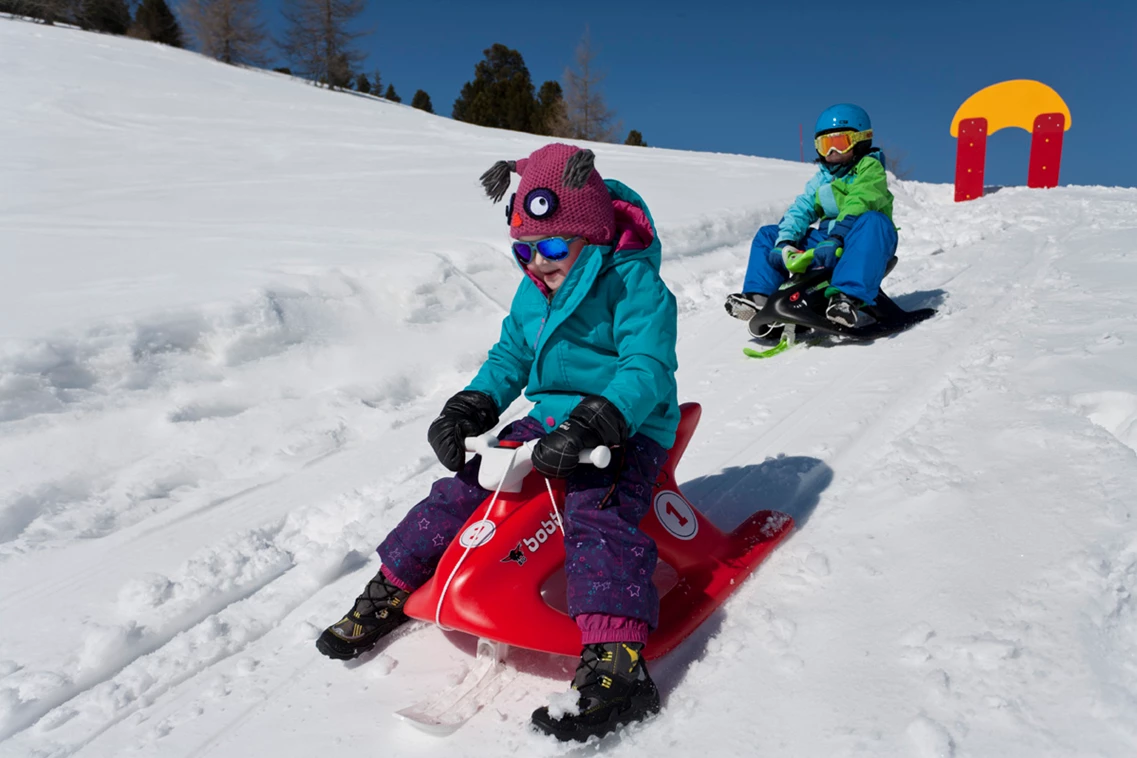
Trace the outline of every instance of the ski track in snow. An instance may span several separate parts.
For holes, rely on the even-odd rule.
[[[984,260],[958,261],[936,282],[934,257],[914,261],[935,289],[947,285],[971,296],[963,308],[949,294],[938,317],[907,334],[873,345],[871,351],[845,345],[838,350],[809,349],[808,354],[833,353],[802,371],[805,354],[790,354],[788,361],[761,367],[771,382],[731,395],[714,392],[716,365],[700,382],[712,395],[730,397],[721,419],[704,415],[703,427],[720,428],[728,453],[716,459],[723,465],[797,449],[817,456],[803,469],[814,479],[836,476],[838,482],[827,493],[825,505],[835,513],[825,526],[837,531],[863,532],[859,517],[841,519],[851,507],[862,511],[898,480],[917,480],[902,493],[912,499],[965,484],[972,475],[945,464],[961,431],[958,416],[968,412],[968,396],[1007,391],[1007,368],[1014,365],[1005,334],[1016,331],[1018,320],[1038,314],[1038,305],[1064,278],[1051,264],[1076,233],[1057,229],[1043,216],[985,218],[994,204],[941,208],[909,206],[910,226],[920,236],[919,214],[955,215],[984,241],[968,256]],[[1045,732],[1046,721],[1020,700],[983,692],[985,680],[972,674],[970,666],[1003,671],[1029,655],[1017,636],[1027,631],[1066,651],[1073,641],[1038,634],[1033,625],[1042,625],[1049,609],[1029,591],[1014,599],[1032,612],[945,642],[924,622],[905,637],[904,661],[965,659],[972,666],[945,665],[926,672],[930,700],[956,699],[969,704],[979,695],[989,707],[1010,710],[1029,730]],[[880,716],[868,713],[853,719],[840,754],[954,755],[970,729],[969,717],[937,702],[913,712],[907,728],[899,723],[881,731],[864,726]],[[782,576],[772,584],[751,585],[768,589],[764,604],[754,604],[751,616],[768,620],[767,646],[780,654],[747,660],[747,671],[796,670],[806,665],[789,644],[802,624],[771,610],[768,596],[787,583]],[[808,546],[795,546],[813,530],[809,527],[771,559],[768,571],[776,572],[789,561],[800,564],[793,578],[808,586],[831,574],[834,558]],[[1075,397],[1081,407],[1101,416],[1102,427],[1127,429],[1127,399],[1111,394]],[[1077,754],[1082,747],[1051,732],[1020,754]],[[1062,219],[1076,228],[1132,228],[1132,215],[1118,223],[1111,209],[1084,218]],[[1059,663],[1041,646],[1036,672],[1015,671],[1011,678],[1025,690],[1040,684],[1034,678]],[[696,359],[701,367],[723,348],[696,332],[695,341],[706,346]],[[1111,490],[1116,518],[1129,518],[1120,501],[1124,477],[1113,477]],[[911,248],[904,248],[901,265],[886,287],[895,296],[894,281],[911,266]],[[731,712],[730,702],[708,702],[703,691],[698,707]],[[1110,452],[1132,476],[1132,458],[1114,446]],[[737,657],[728,663],[708,655],[714,669],[740,665]],[[1068,569],[1064,565],[1038,584],[1044,588]],[[900,732],[909,735],[910,745],[896,744],[889,739]],[[899,351],[900,342],[919,342],[921,334],[933,338]],[[931,238],[936,256],[950,245]],[[1132,744],[1133,732],[1122,729],[1121,744]],[[1133,650],[1129,643],[1113,653],[1123,658]],[[738,382],[737,373],[723,371],[723,381]],[[865,565],[872,575],[882,574],[877,566]],[[1039,402],[1023,392],[1021,403]],[[1062,324],[1062,318],[1050,317],[1043,323]],[[1114,591],[1127,595],[1130,584]],[[767,681],[773,694],[781,688]],[[956,250],[959,258],[972,251]]]
[[[701,401],[704,417],[679,472],[687,495],[726,528],[763,506],[793,513],[799,530],[684,646],[652,667],[666,699],[662,717],[604,740],[606,754],[641,755],[707,750],[719,754],[922,756],[1132,755],[1137,748],[1137,539],[1129,496],[1137,469],[1137,410],[1132,353],[1137,331],[1126,317],[1132,274],[1137,192],[1096,188],[1006,189],[974,203],[952,205],[949,187],[896,182],[901,261],[884,288],[906,308],[937,306],[939,315],[908,332],[870,345],[824,343],[761,363],[742,358],[746,327],[725,317],[720,300],[737,286],[757,226],[774,222],[809,173],[801,166],[619,147],[611,158],[653,204],[665,250],[663,273],[680,302],[680,399]],[[555,744],[525,731],[528,713],[569,680],[572,662],[515,650],[515,683],[450,741],[438,742],[397,725],[388,713],[460,677],[473,645],[422,625],[411,625],[378,650],[347,666],[320,659],[311,645],[376,568],[372,547],[441,472],[421,438],[438,405],[478,368],[511,295],[517,272],[499,246],[500,226],[448,226],[415,257],[394,255],[414,234],[386,243],[353,226],[334,239],[299,217],[287,232],[298,246],[372,248],[383,268],[359,258],[326,265],[299,257],[247,264],[257,286],[188,303],[70,320],[41,334],[12,336],[0,351],[0,597],[5,645],[0,655],[0,756],[311,754],[383,741],[389,753],[560,755],[594,751]],[[289,103],[298,89],[285,79],[232,70],[162,48],[0,21],[0,42],[42,55],[57,48],[37,40],[62,33],[99,66],[124,66],[145,53],[160,71],[187,71]],[[122,182],[68,207],[76,220],[57,229],[33,196],[0,212],[0,233],[15,239],[149,239],[170,229],[83,215],[173,188],[159,180]],[[539,144],[531,138],[483,132],[398,109],[381,141],[417,153],[466,151],[464,174]],[[167,101],[165,119],[129,104],[97,106],[63,94],[44,101],[41,110],[70,129],[157,130],[185,116]],[[85,285],[91,298],[123,297],[164,280],[128,270]],[[313,162],[291,167],[294,182],[361,183],[359,174]],[[206,234],[252,242],[282,229],[267,219],[244,225],[213,221]],[[190,177],[176,189],[185,195],[247,183],[265,189],[253,166],[244,178]],[[745,207],[718,205],[699,188],[725,197],[747,191],[759,176],[768,188]],[[263,148],[291,155],[305,139],[305,121]],[[219,128],[248,129],[236,112]],[[20,92],[11,79],[0,79],[0,93]]]

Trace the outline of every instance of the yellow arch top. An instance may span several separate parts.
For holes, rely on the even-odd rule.
[[[1031,80],[1011,80],[989,86],[975,93],[964,102],[957,111],[952,121],[950,132],[952,137],[957,137],[959,125],[962,120],[972,118],[987,118],[989,135],[1007,127],[1018,127],[1032,132],[1035,117],[1044,113],[1062,113],[1065,118],[1065,130],[1069,130],[1071,123],[1071,115],[1068,107],[1056,91],[1043,83]]]

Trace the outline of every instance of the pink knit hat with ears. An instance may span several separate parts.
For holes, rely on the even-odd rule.
[[[511,237],[564,235],[581,236],[593,244],[606,245],[612,243],[616,236],[615,211],[607,188],[594,166],[595,154],[590,150],[557,143],[540,148],[527,158],[516,161],[499,161],[479,178],[488,195],[496,203],[502,199],[509,187],[513,170],[522,176],[520,185],[507,206],[506,215],[511,228]]]

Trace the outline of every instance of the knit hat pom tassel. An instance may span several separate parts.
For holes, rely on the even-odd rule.
[[[497,161],[491,168],[481,175],[480,180],[487,194],[495,203],[501,200],[508,189],[511,181],[511,173],[516,170],[516,161]]]

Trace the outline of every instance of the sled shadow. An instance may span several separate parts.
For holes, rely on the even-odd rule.
[[[833,481],[833,470],[821,460],[805,456],[779,456],[758,464],[728,468],[718,473],[683,483],[680,488],[689,500],[722,530],[732,530],[754,512],[766,509],[780,511],[793,516],[797,528],[801,528],[807,521],[819,502],[821,494]],[[727,615],[726,605],[717,608],[671,653],[652,662],[652,675],[658,685],[665,707],[670,696],[687,676],[693,664],[709,654],[712,642],[722,631]],[[622,731],[604,738],[603,743],[606,749],[634,735],[636,729],[647,727],[635,727],[629,732]],[[760,565],[753,576],[762,577],[763,569]],[[569,754],[584,754],[582,748]]]
[[[786,513],[795,520],[795,531],[805,525],[820,501],[820,496],[834,479],[833,470],[821,460],[812,457],[783,455],[757,464],[728,468],[716,474],[691,480],[682,484],[680,488],[690,501],[720,529],[730,531],[756,511],[767,509]],[[671,653],[653,662],[652,674],[658,685],[665,705],[669,696],[687,675],[692,664],[706,656],[711,642],[721,632],[727,613],[724,606],[720,606],[685,640]],[[610,735],[606,740],[614,743],[622,739],[622,732],[614,738]],[[753,576],[761,576],[763,571],[760,565]]]
[[[786,456],[782,455],[757,464],[729,468],[712,475],[698,478],[682,483],[680,489],[690,502],[718,528],[729,532],[754,513],[761,510],[779,511],[791,515],[798,530],[803,527],[818,504],[821,494],[833,480],[833,470],[819,459],[803,456]]]
[[[945,290],[938,289],[906,293],[901,295],[891,296],[893,301],[901,308],[906,311],[911,311],[923,308],[933,308],[938,310],[945,300],[947,294]]]

